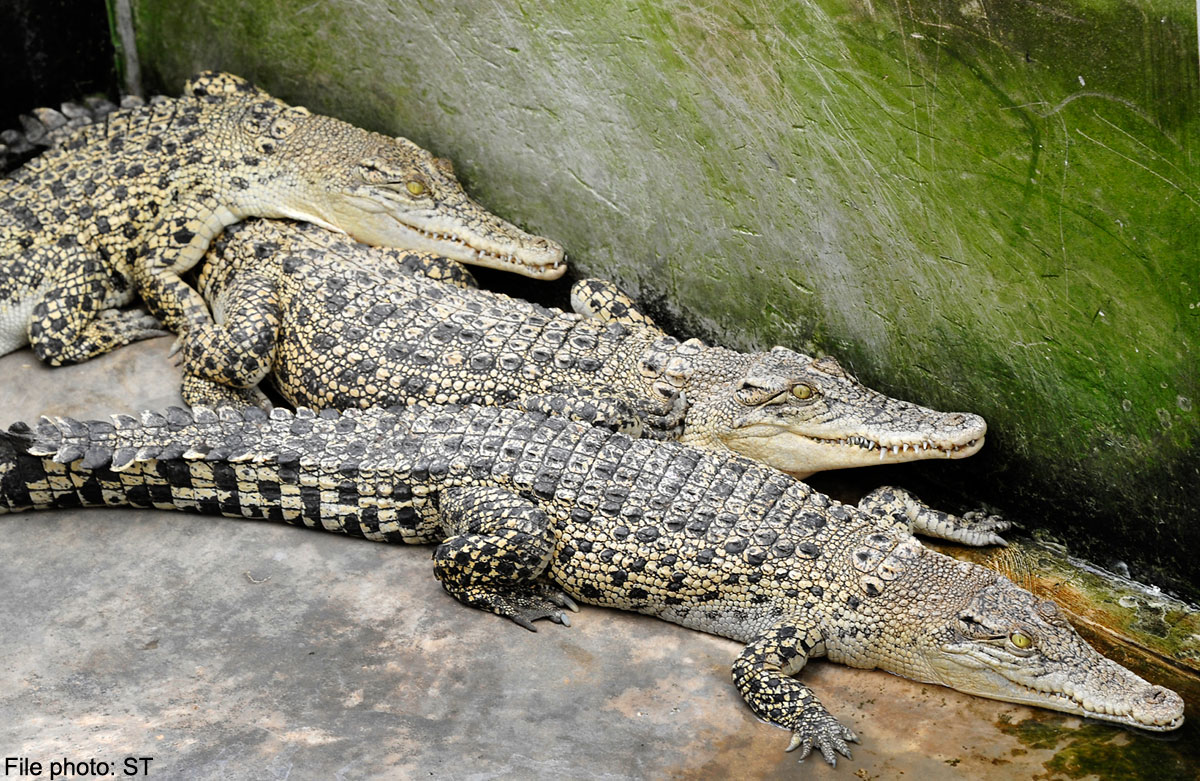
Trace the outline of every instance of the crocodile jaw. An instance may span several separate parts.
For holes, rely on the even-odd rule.
[[[284,216],[321,225],[373,246],[388,246],[430,252],[461,262],[515,273],[532,278],[550,280],[559,278],[565,273],[564,250],[557,242],[527,233],[478,207],[473,219],[464,219],[413,209],[382,191],[375,198],[349,194],[331,204],[328,210],[297,211]]]
[[[1152,731],[1171,731],[1184,724],[1184,701],[1173,691],[1150,683],[1097,654],[1088,661],[1113,674],[1111,679],[1089,685],[1090,681],[1074,686],[1060,676],[1046,675],[1043,680],[1024,682],[988,666],[976,666],[981,662],[967,649],[946,645],[942,662],[937,666],[938,682],[965,693],[1028,706],[1039,707]]]
[[[949,459],[965,458],[977,453],[984,443],[986,427],[982,426],[955,439],[931,440],[916,434],[909,436],[894,434],[880,441],[857,434],[849,434],[840,438],[816,436],[773,423],[757,423],[729,431],[723,440],[726,447],[742,455],[762,461],[801,478],[822,470],[902,463],[919,460],[944,458]]]

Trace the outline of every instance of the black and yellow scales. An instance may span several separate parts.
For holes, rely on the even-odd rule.
[[[303,219],[371,244],[433,251],[460,261],[502,268],[540,278],[556,278],[565,271],[561,246],[524,232],[472,202],[454,177],[450,164],[407,140],[374,133],[281,102],[234,75],[208,72],[187,81],[183,96],[130,105],[76,128],[73,123],[53,131],[49,150],[0,181],[0,355],[28,343],[40,358],[54,365],[84,360],[132,341],[161,333],[161,326],[138,309],[121,309],[139,294],[160,324],[181,333],[211,321],[203,300],[179,276],[197,263],[220,229],[249,216]]]
[[[558,417],[496,407],[450,406],[337,411],[178,410],[86,423],[59,418],[0,432],[0,511],[87,506],[154,507],[280,521],[387,542],[436,545],[434,571],[448,593],[466,604],[510,618],[528,629],[540,618],[567,625],[576,601],[640,612],[747,644],[731,668],[735,685],[758,717],[793,731],[790,748],[816,749],[832,764],[856,739],[794,675],[814,656],[861,668],[876,668],[975,694],[1155,730],[1172,730],[1183,723],[1182,698],[1097,654],[1071,627],[1053,602],[1039,599],[992,570],[932,552],[912,537],[904,518],[879,518],[831,500],[798,480],[736,455],[625,435]]]
[[[266,378],[293,405],[340,409],[415,403],[508,405],[750,457],[798,476],[830,469],[972,455],[982,446],[987,426],[978,415],[942,412],[886,396],[863,385],[831,358],[814,358],[783,348],[749,354],[668,336],[611,284],[589,279],[575,284],[572,305],[589,316],[548,308],[476,288],[465,268],[427,255],[366,246],[309,225],[253,219],[228,230],[214,244],[199,271],[197,287],[212,307],[216,323],[188,334],[183,350],[184,398],[189,404],[242,406],[262,401],[254,387]],[[972,512],[961,518],[928,508],[900,488],[881,487],[863,499],[860,508],[880,514],[904,512],[919,530],[970,544],[1004,543],[997,534],[1009,525],[997,517]]]

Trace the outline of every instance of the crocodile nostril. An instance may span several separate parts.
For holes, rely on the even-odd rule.
[[[1144,697],[1144,701],[1148,704],[1160,704],[1167,701],[1172,693],[1165,688],[1155,686]]]
[[[952,426],[961,425],[965,420],[964,416],[958,413],[954,413],[946,416],[944,419],[945,424]]]

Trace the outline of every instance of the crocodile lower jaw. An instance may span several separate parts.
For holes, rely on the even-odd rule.
[[[919,443],[906,443],[886,446],[866,438],[855,436],[842,439],[826,439],[798,433],[783,427],[759,424],[738,429],[734,435],[723,440],[724,445],[735,452],[763,462],[801,478],[823,470],[861,467],[939,458],[951,459],[964,458],[974,454],[983,446],[984,436],[954,446],[940,446],[926,440]]]
[[[312,208],[280,209],[279,216],[316,224],[333,231],[345,234],[364,244],[385,247],[400,247],[415,251],[431,252],[459,262],[510,272],[532,278],[550,280],[560,278],[566,270],[563,248],[556,243],[543,238],[544,247],[520,247],[513,243],[511,251],[502,252],[477,246],[478,240],[473,241],[451,231],[420,227],[405,221],[395,213],[388,213],[380,202],[356,196],[348,201],[361,210],[356,213],[333,211],[329,214]]]
[[[1181,707],[1179,715],[1152,722],[1138,719],[1127,710],[1118,711],[1115,709],[1101,710],[1096,704],[1091,707],[1071,696],[1058,692],[1047,692],[1006,679],[1012,687],[1028,694],[1024,697],[1020,694],[1008,695],[980,691],[975,693],[982,696],[1023,705],[1046,708],[1075,715],[1119,724],[1149,731],[1171,731],[1181,726],[1185,719]]]
[[[936,458],[940,457],[952,459],[963,458],[973,455],[981,449],[986,438],[982,436],[960,444],[940,445],[928,441],[916,442],[904,442],[899,444],[885,445],[861,436],[852,436],[847,438],[837,439],[829,439],[809,437],[814,441],[824,445],[862,448],[867,451],[878,451],[881,461],[888,455],[903,456],[911,451],[915,458]]]
[[[512,253],[499,253],[476,246],[454,234],[428,230],[401,223],[405,229],[414,233],[423,240],[424,246],[419,248],[441,254],[451,259],[470,264],[519,274],[527,277],[550,280],[559,278],[565,273],[566,265],[561,252],[547,251],[545,261],[522,258]]]

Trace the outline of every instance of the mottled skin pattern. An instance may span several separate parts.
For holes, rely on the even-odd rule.
[[[111,423],[43,419],[35,431],[19,423],[0,436],[0,506],[7,510],[90,505],[156,507],[281,521],[389,542],[436,544],[434,571],[448,592],[467,604],[505,616],[526,627],[544,617],[565,625],[575,601],[635,611],[747,643],[733,665],[733,681],[757,716],[792,731],[791,748],[818,749],[831,764],[858,737],[829,713],[810,688],[793,677],[810,658],[823,656],[854,667],[877,668],[973,693],[1158,730],[1174,729],[1183,722],[1183,700],[1100,656],[1075,633],[1052,602],[1040,600],[993,571],[929,551],[900,526],[835,502],[799,481],[742,457],[624,435],[560,418],[499,407],[448,407],[336,412],[195,409],[114,417]]]
[[[179,276],[197,262],[220,229],[248,216],[288,217],[312,222],[372,244],[436,251],[460,261],[504,268],[540,278],[556,278],[564,271],[562,247],[524,232],[471,202],[455,179],[450,164],[402,138],[389,138],[278,101],[244,80],[228,74],[204,73],[187,82],[183,98],[166,98],[109,112],[76,128],[42,112],[51,127],[41,142],[51,147],[0,183],[0,354],[29,343],[40,358],[54,365],[84,360],[134,340],[163,332],[141,310],[120,310],[139,293],[161,324],[179,333],[211,323],[206,303]]]
[[[561,312],[471,287],[460,270],[456,287],[386,270],[401,258],[304,225],[254,220],[231,229],[213,245],[196,284],[212,307],[217,324],[189,336],[184,348],[185,400],[208,406],[257,403],[255,386],[267,377],[287,400],[296,405],[339,409],[423,402],[513,405],[717,450],[733,450],[801,476],[832,468],[968,456],[981,448],[986,426],[977,415],[938,412],[884,396],[860,384],[831,358],[814,359],[783,348],[748,355],[690,340],[682,343],[661,331],[613,286],[592,279],[576,285],[575,305],[607,320]],[[1003,520],[974,513],[965,519],[926,508],[901,489],[881,488],[865,498],[861,507],[882,515],[903,516],[917,527],[971,544],[1002,543]],[[445,272],[445,265],[425,257],[426,267]]]

